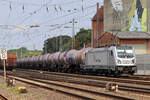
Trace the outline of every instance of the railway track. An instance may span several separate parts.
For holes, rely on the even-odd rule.
[[[135,75],[128,78],[138,80],[150,81],[150,75]]]
[[[95,80],[105,81],[109,81],[121,83],[128,83],[142,85],[150,85],[150,78],[149,77],[143,78],[141,77],[143,76],[136,76],[126,77],[118,78],[110,77],[96,76],[83,75],[73,74],[64,73],[52,72],[42,71],[43,74],[47,75],[51,74],[49,75],[56,75],[70,77],[81,78]],[[30,70],[29,72],[34,72],[32,73],[36,72],[34,73],[40,73],[41,71],[34,70]],[[28,70],[20,69],[18,70],[21,71],[26,71]]]
[[[33,77],[36,78],[37,77],[41,79],[51,80],[55,81],[59,81],[73,83],[86,85],[90,86],[101,87],[105,88],[105,85],[109,82],[121,82],[117,84],[119,84],[119,90],[134,92],[141,93],[145,94],[150,95],[150,90],[149,86],[145,87],[147,86],[139,86],[139,85],[138,81],[135,85],[131,84],[133,82],[128,81],[130,82],[128,83],[129,82],[125,79],[126,81],[125,82],[124,84],[122,80],[125,80],[124,79],[122,79],[119,81],[115,81],[114,79],[118,80],[117,79],[119,78],[113,78],[93,76],[82,75],[70,74],[63,73],[47,72],[43,72],[43,74],[39,74],[39,72],[32,70],[31,72],[29,70],[28,72],[26,71],[24,72],[28,75],[30,76],[28,77]],[[35,77],[33,75],[29,75],[32,73],[30,72],[34,73],[38,73],[35,76]],[[128,84],[126,84],[127,82]]]
[[[89,90],[77,87],[70,86],[66,85],[62,85],[61,83],[57,84],[59,83],[48,82],[50,81],[36,79],[30,78],[25,78],[13,77],[14,78],[19,81],[20,81],[30,84],[34,85],[47,89],[53,90],[57,92],[58,92],[72,96],[86,100],[97,100],[101,98],[103,99],[101,100],[108,98],[106,99],[115,100],[113,99],[118,100],[136,100],[133,98],[131,98],[127,96],[124,96],[118,95],[114,93],[107,93],[102,91],[100,92]]]
[[[53,81],[64,82],[70,83],[83,85],[92,86],[99,88],[102,87],[100,88],[105,88],[105,85],[109,82],[107,81],[101,80],[98,78],[97,77],[99,76],[96,76],[96,79],[95,76],[79,75],[79,76],[75,74],[76,75],[72,74],[58,73],[52,72],[52,75],[51,73],[50,75],[51,71],[50,73],[48,72],[42,72],[42,74],[38,71],[39,72],[35,71],[26,71],[28,70],[24,71],[26,70],[22,71],[18,70],[15,72],[11,72],[7,73],[7,74],[16,76],[24,78],[24,77],[29,78],[40,79],[44,80],[43,79],[47,81],[49,80]],[[132,85],[128,85],[125,83],[119,83],[119,90],[134,92],[134,93],[136,92],[140,94],[143,93],[141,94],[148,95],[149,97],[150,93],[150,88],[145,87],[133,86],[133,83]],[[149,100],[148,98],[147,100]]]
[[[9,100],[7,98],[1,95],[0,96],[0,100]]]
[[[92,76],[81,75],[77,76],[79,75],[69,74],[59,73],[55,73],[51,72],[55,75],[53,75],[48,72],[49,73],[44,72],[43,74],[40,74],[34,71],[29,72],[31,71],[26,72],[28,71],[22,72],[21,70],[21,75],[23,73],[27,73],[25,74],[29,77],[37,78],[37,77],[41,79],[49,80],[58,81],[73,83],[86,85],[90,86],[101,87],[105,88],[105,86],[109,81],[110,83],[110,79],[107,79],[105,78],[107,77],[103,78],[105,77],[101,78],[97,77],[96,78]],[[139,88],[139,85],[134,85],[133,87],[133,84],[128,85],[124,83],[119,83],[119,89],[121,90],[128,91],[132,91],[141,93],[148,94],[149,96],[150,92],[150,88],[148,87],[140,86]],[[107,80],[101,80],[99,79],[106,79]],[[17,74],[12,73],[15,75]],[[19,73],[18,70],[17,73]],[[23,75],[19,76],[21,77]],[[96,80],[97,78],[98,78],[98,80]],[[33,75],[34,72],[34,77]],[[58,74],[60,75],[56,75],[57,74]]]

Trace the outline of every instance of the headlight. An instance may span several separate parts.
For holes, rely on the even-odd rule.
[[[121,64],[121,60],[117,60],[117,63],[120,64]]]

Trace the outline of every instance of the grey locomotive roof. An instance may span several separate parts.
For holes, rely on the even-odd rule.
[[[144,32],[131,32],[127,31],[129,32],[109,32],[112,33],[121,39],[150,39],[150,33]]]
[[[94,48],[87,51],[87,52],[91,52],[104,51],[108,51],[109,49],[109,47],[102,47],[100,48]]]

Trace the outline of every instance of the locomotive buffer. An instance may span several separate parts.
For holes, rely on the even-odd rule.
[[[1,49],[1,53],[0,51],[1,55],[0,53],[1,57],[2,61],[3,59],[4,71],[4,78],[6,81],[6,66],[5,61],[7,58],[7,51],[5,47],[4,47],[2,48]]]

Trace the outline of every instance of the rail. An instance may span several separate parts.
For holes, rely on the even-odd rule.
[[[7,98],[1,95],[0,96],[0,100],[9,100]]]
[[[25,78],[14,77],[16,80],[24,82],[30,84],[42,87],[43,88],[44,88],[57,91],[58,92],[73,96],[87,100],[97,100],[98,97],[105,97],[114,98],[116,100],[134,100],[136,99],[132,98],[126,96],[123,96],[115,94],[107,93],[100,91],[102,92],[98,92],[84,89],[77,87],[75,87],[63,85],[61,83],[59,84],[46,81],[37,79],[29,78],[27,78],[23,79]],[[60,87],[65,88],[76,91],[74,92],[69,92],[69,90],[65,91],[65,90],[60,88]],[[52,88],[52,85],[54,86],[58,86],[54,88]],[[96,99],[94,96],[94,95],[98,96]],[[80,93],[78,94],[79,91],[83,93],[82,94]],[[41,84],[45,83],[44,84],[44,85]],[[86,95],[83,94],[85,93]]]
[[[53,75],[48,72],[47,74],[46,72],[42,73],[42,74],[36,71],[33,71],[27,70],[25,71],[19,71],[8,73],[8,74],[24,78],[24,77],[29,78],[40,79],[48,81],[49,80],[54,81],[65,82],[69,83],[78,84],[97,87],[101,88],[99,87],[105,88],[105,86],[107,82],[102,80],[102,81],[98,79],[98,80],[90,78],[86,78],[86,76],[86,75],[81,75],[77,76],[79,75],[70,74],[66,75],[68,74],[62,75],[65,73],[59,73],[59,75],[56,75],[58,73],[54,73],[56,74],[54,75]],[[150,88],[146,88],[137,86],[133,86],[133,83],[132,85],[122,84],[119,83],[119,90],[130,91],[134,92],[143,93],[145,96],[146,94],[150,95]],[[87,76],[88,77],[96,77],[94,76]],[[70,76],[69,76],[67,75],[72,75]],[[70,77],[72,76],[73,76],[74,77]],[[75,77],[76,76],[78,77]],[[82,77],[79,77],[80,76]]]

